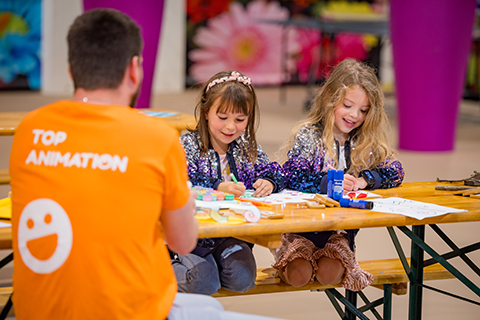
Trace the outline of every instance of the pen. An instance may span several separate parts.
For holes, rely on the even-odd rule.
[[[238,182],[234,174],[232,173],[230,173],[230,175],[233,181],[237,184],[238,184]]]

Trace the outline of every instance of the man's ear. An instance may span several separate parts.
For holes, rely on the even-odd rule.
[[[131,83],[135,85],[135,86],[139,86],[141,83],[143,76],[143,72],[142,59],[138,56],[134,56],[131,60],[129,66],[128,70],[129,70],[128,78],[130,79]]]
[[[70,77],[70,78],[73,82],[73,78],[70,65],[68,65],[68,73]]]

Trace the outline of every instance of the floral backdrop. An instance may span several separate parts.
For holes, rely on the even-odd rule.
[[[318,81],[327,75],[331,66],[348,57],[364,60],[368,59],[373,48],[378,47],[378,40],[375,36],[349,33],[340,33],[333,36],[323,37],[318,29],[288,27],[284,29],[278,24],[265,22],[261,19],[283,21],[295,18],[309,17],[318,18],[320,13],[348,11],[374,14],[379,10],[377,5],[364,2],[296,0],[287,1],[249,0],[244,1],[224,0],[187,0],[187,86],[205,81],[218,71],[232,69],[240,71],[252,78],[255,84],[306,83],[310,74]]]
[[[40,76],[41,65],[40,61],[41,21],[41,0],[0,0],[0,90],[11,89],[30,89],[35,90],[40,88],[41,83]]]

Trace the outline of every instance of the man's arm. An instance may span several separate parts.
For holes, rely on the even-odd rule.
[[[191,252],[196,246],[198,234],[198,222],[194,216],[195,210],[195,200],[197,196],[197,192],[191,189],[189,199],[183,207],[175,210],[165,210],[161,215],[160,222],[161,222],[166,241],[170,249],[182,255],[185,255]]]

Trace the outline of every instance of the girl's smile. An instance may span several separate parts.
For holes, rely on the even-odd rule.
[[[239,137],[244,132],[248,122],[248,116],[242,113],[237,113],[230,111],[217,112],[219,105],[217,100],[210,109],[206,117],[210,134],[210,139],[214,150],[221,154],[225,154],[228,150],[229,144]]]

